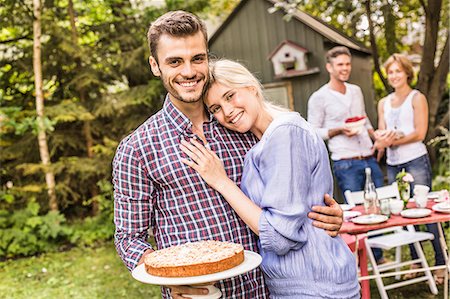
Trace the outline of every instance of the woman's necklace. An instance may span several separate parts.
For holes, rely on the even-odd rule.
[[[413,89],[409,88],[405,91],[403,91],[396,93],[394,92],[391,102],[391,107],[393,108],[397,108],[401,106],[405,101],[408,96],[411,92],[412,90]]]

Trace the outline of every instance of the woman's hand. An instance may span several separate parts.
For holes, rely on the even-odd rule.
[[[216,190],[220,192],[220,189],[224,187],[225,183],[229,180],[226,173],[222,162],[215,153],[211,150],[205,147],[197,141],[191,138],[190,143],[184,140],[181,141],[180,149],[192,160],[185,159],[181,159],[181,162],[191,167],[199,173],[206,183]]]
[[[169,288],[171,293],[171,297],[174,299],[183,299],[192,298],[188,296],[190,295],[207,295],[209,291],[206,287],[204,288],[195,287],[191,286],[171,286],[167,288]]]
[[[392,130],[378,130],[374,132],[375,141],[374,145],[377,150],[381,150],[387,148],[385,147],[390,147],[395,140],[396,138],[396,132]]]

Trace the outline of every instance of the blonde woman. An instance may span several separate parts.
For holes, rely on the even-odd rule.
[[[251,131],[260,141],[246,154],[240,187],[227,177],[222,162],[214,152],[194,139],[190,143],[183,141],[181,148],[190,157],[181,161],[197,171],[207,183],[221,194],[240,217],[259,237],[258,243],[263,260],[261,265],[272,298],[359,298],[359,287],[355,260],[347,245],[340,237],[332,238],[324,231],[313,226],[307,215],[313,205],[323,205],[322,199],[326,193],[331,193],[333,184],[327,150],[323,141],[309,124],[297,112],[290,112],[266,103],[264,99],[259,81],[241,64],[228,60],[219,60],[210,64],[210,85],[204,100],[208,109],[220,123],[228,129],[242,133]]]
[[[387,74],[389,84],[393,87],[394,91],[378,103],[378,131],[374,133],[377,138],[375,146],[379,148],[386,148],[388,182],[393,183],[397,174],[403,169],[415,178],[410,190],[413,190],[415,184],[427,185],[431,191],[432,175],[429,157],[424,141],[428,127],[428,106],[426,97],[419,91],[411,88],[410,84],[414,76],[412,64],[407,57],[401,54],[392,54],[384,64]],[[435,265],[444,265],[445,261],[439,239],[437,224],[427,224],[427,229],[436,236],[432,242],[435,253]],[[435,279],[437,284],[443,284],[445,269],[435,270]],[[411,254],[413,259],[419,258],[413,246],[410,246]],[[406,275],[410,278],[415,277],[416,273]],[[421,266],[413,265],[413,269]]]

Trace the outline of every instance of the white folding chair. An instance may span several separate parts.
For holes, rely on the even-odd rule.
[[[400,227],[394,227],[371,231],[366,234],[370,237],[365,242],[369,259],[372,265],[373,274],[377,277],[375,278],[380,294],[381,298],[386,299],[388,298],[386,291],[392,289],[423,281],[428,281],[431,293],[437,294],[438,292],[434,279],[430,270],[424,270],[425,276],[418,277],[388,285],[384,284],[382,279],[379,275],[383,272],[394,269],[397,272],[404,266],[420,263],[423,268],[428,268],[428,264],[424,253],[420,244],[421,241],[431,240],[434,238],[433,234],[426,232],[416,232],[413,225],[408,225],[406,231]],[[395,248],[395,261],[378,265],[377,264],[371,248],[379,248],[385,250]],[[379,199],[392,198],[400,199],[397,184],[395,183],[391,185],[381,187],[376,189],[377,193]],[[418,254],[418,259],[401,262],[401,246],[413,244]],[[352,205],[364,202],[363,191],[352,192],[347,189],[344,194],[348,204]],[[396,275],[396,280],[400,279],[400,275]]]

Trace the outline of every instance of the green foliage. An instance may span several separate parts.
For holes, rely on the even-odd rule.
[[[101,192],[100,194],[85,202],[84,204],[89,204],[93,201],[97,201],[100,210],[98,215],[93,217],[88,217],[80,221],[75,221],[72,226],[73,230],[73,233],[70,238],[71,243],[79,245],[88,246],[98,245],[106,240],[110,240],[113,238],[114,230],[113,218],[114,214],[113,199],[113,188],[110,182],[104,180],[97,183]]]
[[[52,164],[49,166],[56,174],[58,204],[68,218],[91,215],[96,203],[88,200],[99,194],[97,182],[101,180],[110,180],[110,165],[118,141],[141,123],[161,106],[162,85],[159,80],[151,77],[147,61],[146,38],[147,24],[165,10],[152,7],[136,8],[127,1],[73,1],[76,18],[75,27],[71,26],[67,0],[43,1],[42,30],[42,56],[45,102],[45,121]],[[47,209],[44,173],[45,168],[41,165],[36,135],[33,135],[37,128],[34,98],[34,87],[32,63],[32,45],[29,28],[32,28],[32,7],[30,1],[19,5],[14,1],[6,1],[0,10],[0,41],[10,41],[0,45],[0,152],[0,162],[4,171],[0,172],[0,182],[14,182],[15,208],[24,208],[29,196],[34,196],[45,214]],[[191,1],[193,6],[198,5],[205,1]],[[92,204],[83,205],[84,201]]]
[[[200,12],[202,11],[209,6],[209,1],[207,0],[166,0],[165,3],[166,1],[167,10],[182,10],[194,12]]]
[[[165,92],[160,80],[152,76],[149,68],[146,35],[149,24],[169,9],[184,9],[205,16],[225,15],[223,11],[230,11],[238,1],[214,0],[167,1],[165,7],[146,6],[143,1],[89,0],[73,0],[75,19],[71,22],[67,0],[42,1],[42,60],[45,106],[45,123],[51,164],[45,167],[41,162],[36,133],[36,115],[32,42],[33,14],[31,1],[4,0],[0,8],[0,128],[0,200],[1,221],[0,256],[14,257],[54,250],[61,246],[76,244],[90,246],[111,238],[114,231],[112,219],[113,215],[111,177],[111,164],[118,142],[154,113],[161,108]],[[48,195],[44,173],[49,167],[55,175],[59,213],[48,213]]]
[[[33,255],[39,253],[58,250],[62,246],[72,245],[81,246],[91,246],[98,245],[113,238],[114,231],[113,216],[113,190],[112,185],[109,181],[103,180],[97,183],[100,191],[98,195],[82,203],[88,205],[95,201],[98,205],[98,215],[86,217],[82,219],[75,219],[69,223],[66,219],[64,215],[59,212],[51,211],[44,214],[39,214],[40,208],[38,203],[34,200],[29,201],[25,208],[21,209],[14,209],[15,203],[14,189],[17,195],[16,187],[11,186],[7,189],[0,192],[0,237],[0,259]]]
[[[434,138],[429,141],[428,144],[437,149],[438,155],[438,163],[435,164],[434,171],[435,175],[433,179],[433,189],[438,190],[445,189],[450,190],[450,167],[449,169],[450,161],[450,133],[448,129],[440,126],[441,135]]]
[[[53,119],[54,123],[60,123],[80,121],[90,121],[95,119],[94,116],[75,100],[63,100],[58,104],[50,107],[45,111],[49,117]]]
[[[6,258],[18,256],[27,256],[42,252],[57,249],[61,241],[67,238],[71,231],[65,224],[65,217],[58,212],[52,211],[44,215],[39,215],[39,204],[34,201],[30,201],[24,209],[16,210],[12,214],[6,210],[0,210],[0,258]]]

